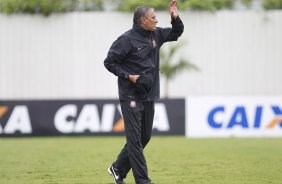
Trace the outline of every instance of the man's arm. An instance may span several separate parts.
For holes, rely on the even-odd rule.
[[[179,13],[177,7],[177,2],[176,0],[172,0],[169,4],[168,9],[171,16],[171,20],[172,28],[170,28],[160,29],[161,35],[163,42],[172,41],[176,41],[182,34],[184,30],[184,26],[182,21],[181,20],[179,16]]]
[[[107,57],[104,61],[104,65],[108,71],[119,77],[127,78],[129,77],[129,73],[122,68],[122,61],[123,63],[126,59],[127,55],[130,51],[131,46],[130,45],[129,40],[123,37],[119,37],[112,45],[108,53]]]

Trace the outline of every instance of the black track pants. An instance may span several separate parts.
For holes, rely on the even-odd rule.
[[[121,151],[115,163],[117,168],[121,171],[121,174],[124,178],[132,167],[132,169],[136,184],[141,184],[146,183],[150,181],[148,174],[146,161],[143,152],[143,150],[149,141],[151,137],[152,128],[154,115],[154,101],[121,101],[120,103],[125,125],[125,130],[127,143]]]

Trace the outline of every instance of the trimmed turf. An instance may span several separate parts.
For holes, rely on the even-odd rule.
[[[180,183],[187,184],[249,184],[277,184],[282,183],[282,139],[236,139],[232,138],[228,139],[188,139],[184,137],[159,137],[153,136],[148,146],[145,150],[150,178],[157,184],[176,184]],[[0,138],[0,184],[7,184],[108,184],[113,183],[113,179],[106,171],[107,168],[115,158],[125,143],[124,137],[95,137],[55,137],[33,138]],[[127,184],[134,184],[134,180],[130,171],[126,180]]]

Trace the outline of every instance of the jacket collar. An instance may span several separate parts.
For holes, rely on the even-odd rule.
[[[133,30],[137,31],[138,33],[144,36],[148,36],[151,32],[150,30],[146,30],[136,23],[134,23],[133,26]]]

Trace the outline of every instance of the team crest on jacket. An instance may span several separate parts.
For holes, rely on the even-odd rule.
[[[130,101],[130,106],[131,108],[135,108],[136,106],[136,102],[134,101]]]

